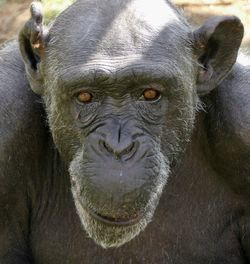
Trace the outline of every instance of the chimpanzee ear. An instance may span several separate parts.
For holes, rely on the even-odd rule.
[[[39,64],[42,60],[45,47],[46,43],[46,34],[45,29],[43,25],[43,17],[42,6],[40,2],[36,1],[31,4],[30,11],[32,16],[26,23],[21,31],[19,35],[19,46],[25,65],[27,76],[33,91],[41,96],[43,93],[43,86],[42,79],[39,68]]]
[[[244,33],[244,28],[240,20],[234,16],[218,16],[210,19],[201,27],[193,33],[195,55],[198,60],[199,66],[197,81],[198,95],[204,95],[208,93],[218,85],[228,74],[236,61],[238,52]]]

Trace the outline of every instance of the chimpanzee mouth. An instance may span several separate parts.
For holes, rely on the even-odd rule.
[[[113,225],[122,226],[126,226],[133,225],[139,222],[142,217],[143,216],[139,214],[130,218],[116,218],[105,216],[102,215],[95,212],[90,212],[91,216],[97,220],[106,224]]]
[[[133,216],[125,218],[126,217],[117,217],[105,216],[98,213],[92,210],[88,209],[85,208],[87,207],[84,207],[87,212],[96,220],[103,223],[110,225],[123,226],[129,226],[133,225],[137,223],[143,218],[143,214],[134,214]]]

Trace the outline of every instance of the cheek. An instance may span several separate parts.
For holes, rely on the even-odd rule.
[[[196,106],[197,98],[190,92],[186,94],[182,92],[182,94],[177,97],[172,98],[169,102],[169,106],[165,116],[164,125],[162,129],[162,150],[166,156],[168,156],[171,160],[178,159],[179,155],[183,153],[187,145],[190,140],[194,125],[196,114]]]
[[[156,103],[140,102],[136,104],[136,110],[139,116],[141,117],[143,125],[142,123],[142,125],[143,127],[148,125],[150,126],[150,130],[155,130],[156,126],[157,126],[159,130],[159,127],[163,124],[164,120],[166,111],[167,113],[168,106],[168,102],[167,100],[163,100],[160,102]]]
[[[46,98],[45,103],[46,101],[46,105],[48,116],[48,120],[52,136],[55,144],[60,153],[64,160],[68,162],[72,160],[74,155],[81,145],[82,145],[80,131],[75,125],[74,119],[72,117],[70,104],[62,100],[56,100],[53,98],[49,100]]]
[[[170,97],[169,100],[169,105],[167,111],[166,119],[165,119],[167,123],[171,123],[173,128],[177,128],[181,129],[192,124],[195,117],[196,112],[197,96],[191,88],[187,87],[186,89],[183,88],[173,92]]]

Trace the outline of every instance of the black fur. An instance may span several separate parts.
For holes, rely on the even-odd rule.
[[[250,120],[249,116],[250,106],[250,77],[249,58],[241,55],[235,63],[244,28],[236,17],[215,17],[199,29],[192,31],[182,14],[169,3],[162,0],[146,4],[143,0],[111,1],[78,1],[58,17],[56,21],[48,31],[43,29],[40,9],[33,5],[32,17],[24,27],[19,36],[20,53],[16,42],[8,43],[0,51],[0,232],[0,264],[111,263],[176,263],[190,264],[217,263],[245,264],[250,261]],[[143,91],[149,88],[158,89],[160,96],[156,101],[145,101]],[[77,98],[80,91],[89,91],[93,96],[93,102],[86,104],[78,103]]]

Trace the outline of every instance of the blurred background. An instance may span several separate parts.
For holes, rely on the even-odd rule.
[[[173,2],[183,9],[191,22],[195,25],[199,26],[209,17],[215,15],[227,15],[231,14],[239,16],[245,25],[245,34],[243,46],[250,48],[250,0],[173,0]],[[31,2],[30,0],[0,0],[0,43],[15,37],[24,23],[29,17],[29,11],[28,9]],[[43,0],[44,8],[45,9],[46,23],[49,23],[60,12],[73,2],[73,0]]]

